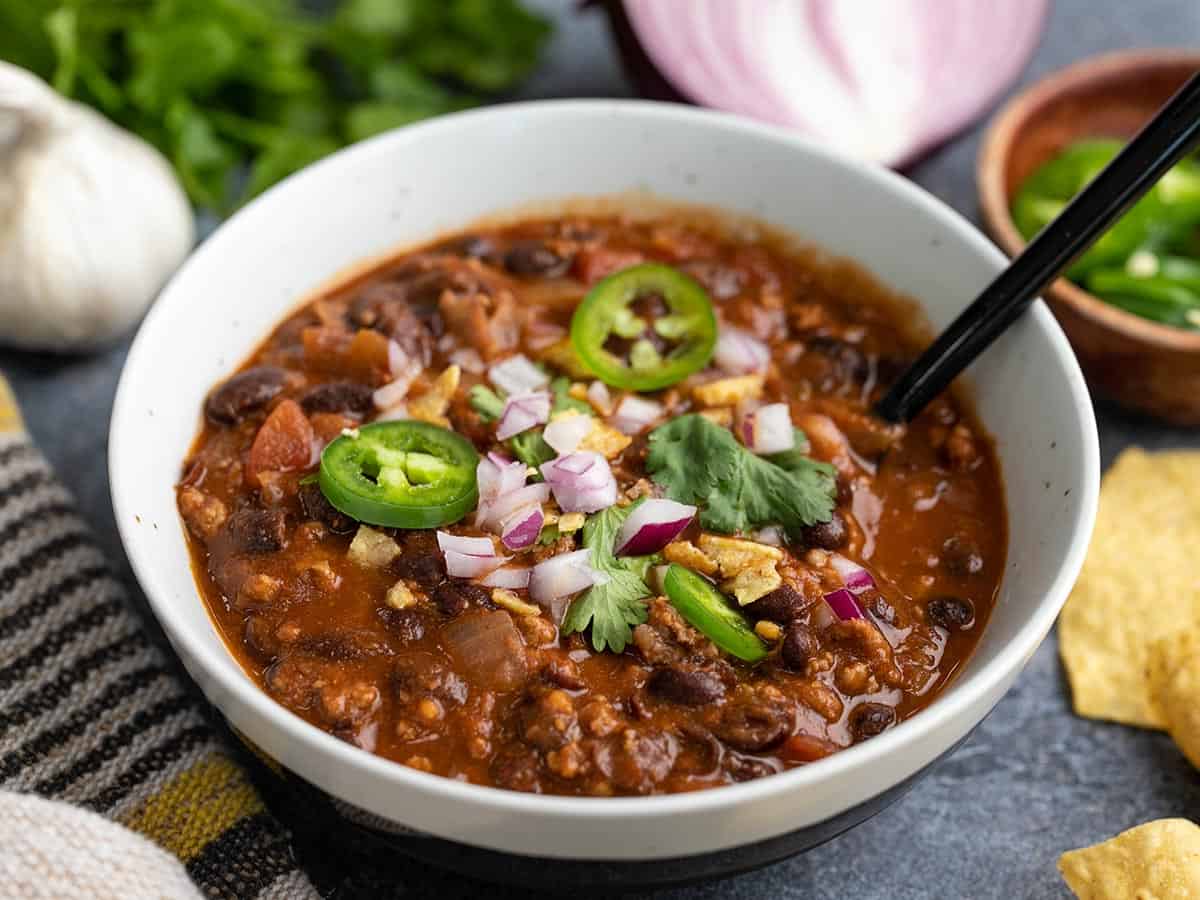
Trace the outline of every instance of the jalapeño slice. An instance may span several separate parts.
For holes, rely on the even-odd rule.
[[[705,290],[691,278],[666,264],[646,263],[629,267],[599,281],[575,310],[571,325],[571,342],[582,363],[606,384],[623,390],[650,391],[662,389],[705,367],[713,356],[717,331],[713,307]]]
[[[761,661],[768,655],[765,647],[744,616],[730,605],[726,597],[704,578],[678,564],[672,563],[663,578],[664,591],[673,607],[693,626],[713,641],[720,649],[742,660],[753,664]]]
[[[478,495],[476,476],[478,456],[471,442],[449,430],[419,421],[401,420],[370,424],[336,438],[321,454],[319,488],[332,505],[346,515],[367,524],[406,529],[434,528],[458,521],[477,505]]]

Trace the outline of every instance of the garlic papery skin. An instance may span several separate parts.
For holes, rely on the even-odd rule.
[[[23,348],[60,351],[85,349],[108,342],[126,332],[138,319],[193,246],[195,235],[192,210],[169,164],[154,148],[85,107],[62,97],[29,72],[0,61],[0,342]]]

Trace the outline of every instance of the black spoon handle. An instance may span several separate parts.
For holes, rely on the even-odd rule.
[[[1032,301],[1200,140],[1200,73],[1192,77],[1094,180],[1051,223],[1044,228],[993,282],[962,312],[898,380],[876,406],[876,414],[892,422],[910,421],[1029,307]]]

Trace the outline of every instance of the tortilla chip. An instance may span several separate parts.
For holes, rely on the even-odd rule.
[[[1200,828],[1188,820],[1175,818],[1158,820],[1132,828],[1105,842],[1063,854],[1058,861],[1058,867],[1069,887],[1080,900],[1192,900],[1200,896]]]
[[[1075,710],[1079,715],[1161,729],[1167,724],[1154,699],[1148,676],[1151,644],[1175,631],[1200,621],[1200,452],[1177,452],[1152,454],[1134,448],[1123,453],[1103,480],[1096,528],[1084,567],[1060,618],[1061,651],[1072,689]]]
[[[1200,629],[1189,629],[1176,632],[1155,642],[1151,650],[1150,679],[1151,687],[1168,731],[1176,744],[1193,765],[1200,769]]]

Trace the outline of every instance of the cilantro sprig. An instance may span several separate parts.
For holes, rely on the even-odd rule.
[[[562,622],[561,631],[565,634],[584,631],[590,624],[592,645],[598,653],[608,648],[617,653],[622,652],[631,639],[633,627],[647,621],[648,611],[644,600],[652,594],[644,579],[655,558],[651,556],[616,558],[613,552],[615,540],[627,517],[640,502],[626,507],[614,506],[590,516],[583,529],[583,546],[591,550],[591,566],[609,577],[605,583],[593,586],[572,601]]]
[[[769,460],[754,454],[741,445],[728,430],[697,414],[689,414],[655,429],[649,436],[650,445],[646,461],[647,470],[672,500],[700,506],[700,524],[706,529],[729,534],[769,524],[779,524],[793,537],[805,526],[828,520],[832,516],[836,486],[833,467],[797,453],[781,454]]]
[[[528,466],[536,468],[555,458],[557,454],[545,441],[540,430],[531,429],[514,436],[507,444],[517,458]],[[504,400],[489,387],[481,384],[473,387],[469,394],[469,402],[484,422],[496,421],[503,414]],[[591,414],[590,405],[569,396],[570,380],[564,377],[558,377],[551,382],[550,387],[553,397],[551,415],[570,409],[585,414]]]

